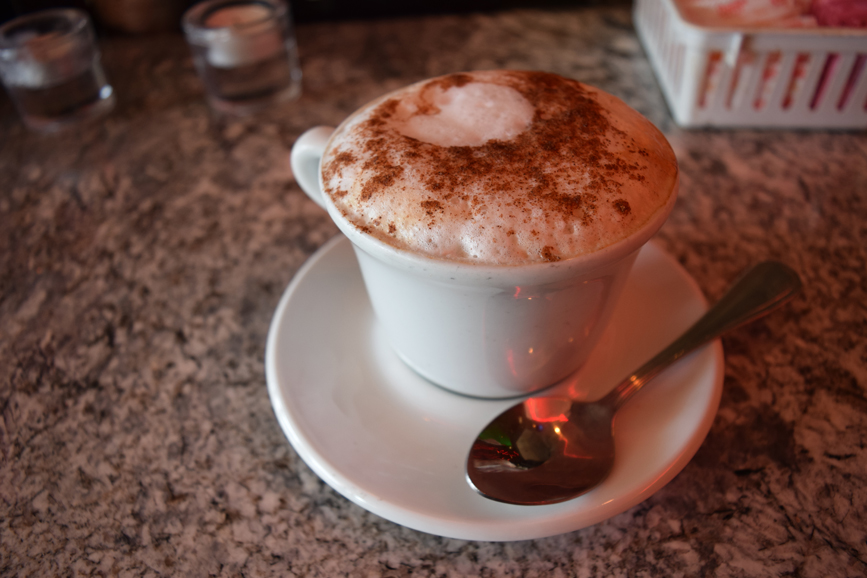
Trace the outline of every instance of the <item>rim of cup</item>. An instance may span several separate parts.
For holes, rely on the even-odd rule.
[[[344,235],[357,247],[373,257],[398,268],[423,276],[455,284],[512,287],[516,285],[529,284],[537,285],[567,280],[610,265],[630,256],[650,240],[666,221],[676,201],[679,189],[679,178],[675,178],[669,197],[640,228],[622,239],[595,251],[555,261],[518,264],[487,264],[453,260],[420,254],[411,250],[399,248],[362,231],[346,218],[324,191],[323,177],[320,164],[318,178],[322,201],[331,218]],[[323,149],[323,157],[341,131],[359,115],[393,95],[389,93],[366,103],[341,122],[328,139]]]

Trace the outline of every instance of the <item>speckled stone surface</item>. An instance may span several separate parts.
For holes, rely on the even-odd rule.
[[[54,137],[25,133],[5,97],[0,106],[0,576],[215,576],[556,577],[577,576],[854,577],[867,575],[867,138],[861,133],[761,131],[683,131],[673,125],[631,24],[628,5],[607,8],[531,11],[308,25],[298,30],[305,77],[301,99],[250,119],[227,121],[209,115],[184,40],[178,36],[104,40],[104,61],[120,100],[114,113],[99,124]],[[296,185],[285,161],[294,139],[310,125],[335,123],[367,100],[409,82],[452,71],[496,67],[547,69],[591,83],[624,98],[668,134],[682,166],[681,196],[658,240],[682,263],[712,300],[741,269],[762,258],[779,258],[800,271],[806,292],[780,312],[726,337],[726,388],[712,431],[690,464],[667,486],[643,503],[597,526],[550,538],[512,543],[464,542],[411,531],[368,513],[330,489],[298,458],[276,423],[266,392],[263,365],[265,335],[280,294],[304,261],[337,230]]]

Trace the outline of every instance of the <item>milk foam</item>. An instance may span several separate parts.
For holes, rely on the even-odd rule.
[[[527,129],[533,117],[534,108],[516,89],[500,85],[474,82],[460,87],[450,87],[446,90],[434,85],[424,105],[431,105],[439,110],[433,114],[419,114],[420,103],[411,98],[401,102],[394,127],[401,134],[428,143],[445,147],[452,146],[479,146],[491,140],[509,140]]]
[[[616,98],[591,87],[549,73],[494,71],[456,74],[414,85],[378,100],[347,121],[337,130],[322,160],[324,190],[339,211],[356,227],[394,246],[435,258],[498,265],[511,265],[554,261],[593,252],[631,235],[667,204],[675,189],[678,165],[665,138],[648,120]]]

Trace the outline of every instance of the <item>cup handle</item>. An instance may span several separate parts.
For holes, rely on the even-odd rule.
[[[319,177],[320,163],[328,140],[335,129],[327,126],[320,126],[308,130],[297,139],[291,150],[290,157],[290,165],[296,181],[308,196],[321,207],[325,208]]]

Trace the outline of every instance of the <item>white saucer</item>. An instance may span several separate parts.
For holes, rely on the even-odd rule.
[[[658,377],[656,381],[620,411],[615,424],[617,460],[610,477],[600,486],[573,501],[547,506],[513,506],[491,501],[475,493],[465,481],[465,460],[472,441],[487,422],[516,401],[484,400],[462,397],[431,384],[406,367],[389,348],[376,325],[350,243],[340,235],[321,248],[296,275],[279,302],[269,333],[266,354],[267,386],[278,421],[295,450],[321,478],[349,500],[386,519],[420,531],[453,538],[490,541],[532,539],[572,531],[603,521],[645,500],[680,472],[697,450],[709,430],[720,400],[723,377],[723,353],[719,340],[690,355]],[[707,308],[700,290],[679,263],[651,243],[640,254],[612,322],[590,360],[574,377],[548,391],[570,388],[596,399],[674,338]]]

